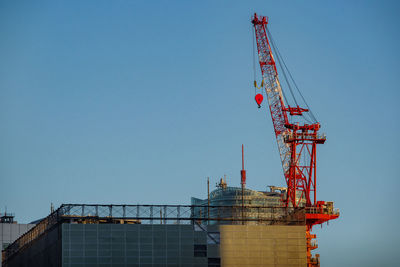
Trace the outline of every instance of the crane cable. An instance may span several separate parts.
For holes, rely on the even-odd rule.
[[[268,28],[266,29],[271,40],[271,43],[276,53],[278,60],[286,81],[296,104],[298,106],[297,102],[294,96],[293,92],[286,75],[285,68],[289,75],[289,76],[298,92],[307,108],[309,111],[310,119],[315,122],[317,122],[317,120],[315,116],[311,110],[308,104],[296,83],[284,60],[279,50],[276,45]],[[306,118],[305,119],[308,121]]]
[[[256,89],[262,89],[264,86],[265,85],[264,81],[264,77],[262,77],[262,79],[261,86],[259,87],[257,86],[256,79],[256,64],[255,47],[255,38],[256,40],[255,32],[256,30],[255,26],[253,31],[253,26],[251,26],[251,30],[253,34],[252,33],[253,39],[253,65],[254,81],[255,95],[256,93]],[[281,90],[284,100],[284,101],[288,103],[287,98],[284,91],[282,90]]]
[[[293,91],[291,87],[288,79],[286,73],[282,67],[281,68],[282,72],[286,82],[288,86],[292,97],[297,107],[298,106],[299,106],[294,95]],[[268,34],[270,38],[272,47],[274,51],[277,56],[278,62],[280,66],[282,66],[281,59],[278,54],[277,51],[276,47],[268,28],[266,28]]]
[[[255,54],[255,33],[251,28],[253,38],[252,39],[253,43],[252,47],[253,57],[252,56],[253,60],[253,67],[254,83],[254,91],[256,96],[257,83],[256,85],[256,71]]]

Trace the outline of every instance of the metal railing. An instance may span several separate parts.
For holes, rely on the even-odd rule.
[[[310,243],[311,247],[318,248],[318,244],[317,240],[311,240]]]
[[[314,132],[308,133],[299,133],[287,132],[284,136],[284,141],[287,142],[291,142],[295,140],[313,141],[318,140],[326,140],[326,134],[322,133],[312,133]]]
[[[305,209],[307,213],[312,214],[325,214],[336,215],[340,215],[340,210],[338,208],[330,209],[326,207],[306,207]]]

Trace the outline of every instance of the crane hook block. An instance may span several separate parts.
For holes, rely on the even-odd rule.
[[[261,104],[263,100],[263,95],[261,94],[256,94],[255,99],[256,103],[257,103],[259,109],[261,106]]]
[[[254,87],[258,89],[262,89],[264,86],[264,80],[261,81],[261,86],[259,87],[258,88],[257,83],[258,82],[254,81]]]

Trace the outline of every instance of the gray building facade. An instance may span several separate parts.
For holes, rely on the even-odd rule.
[[[14,216],[10,214],[0,214],[0,246],[1,250],[5,249],[6,247],[12,243],[18,238],[29,230],[35,226],[35,224],[19,224],[15,221],[13,220]],[[0,260],[2,259],[0,254]],[[0,265],[1,267],[1,263],[0,261]]]
[[[71,266],[115,266],[119,267],[132,266],[220,266],[219,244],[212,242],[207,242],[207,233],[201,230],[195,231],[192,225],[177,225],[103,224],[93,225],[62,224],[62,266],[68,267]]]

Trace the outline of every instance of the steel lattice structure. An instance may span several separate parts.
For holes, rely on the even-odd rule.
[[[319,123],[298,125],[298,123],[290,123],[288,117],[302,116],[304,112],[308,112],[308,109],[290,106],[286,107],[279,79],[275,61],[272,52],[266,29],[268,22],[267,17],[259,17],[255,14],[252,20],[254,26],[260,67],[261,69],[265,93],[266,93],[279,151],[282,164],[283,170],[287,185],[287,197],[285,201],[285,206],[289,206],[298,207],[305,199],[306,207],[316,206],[316,144],[323,144],[327,138],[323,135],[317,134],[320,127]]]

